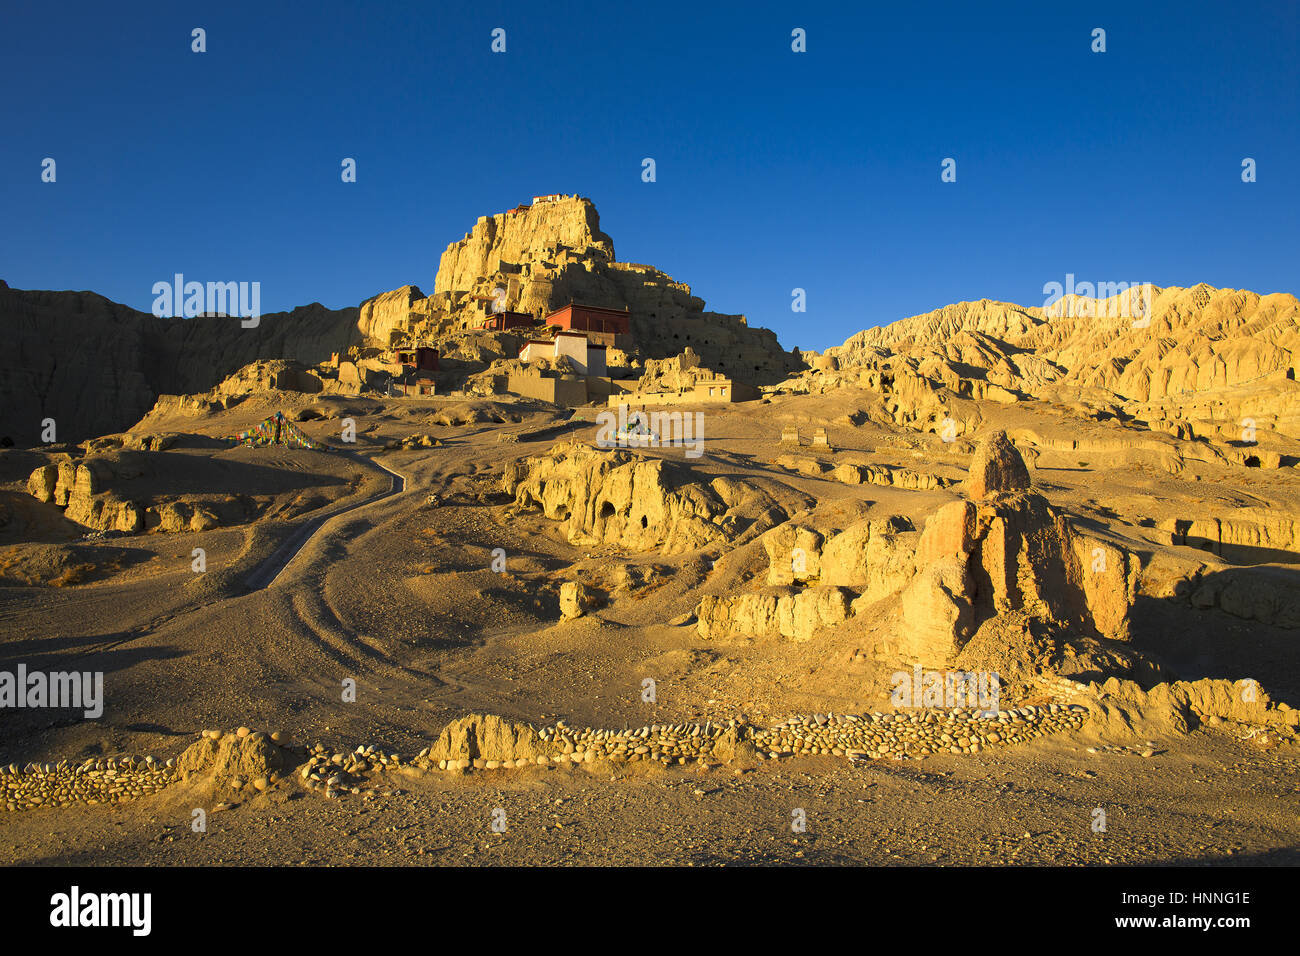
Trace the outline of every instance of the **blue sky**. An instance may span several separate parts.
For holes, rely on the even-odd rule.
[[[339,308],[409,282],[431,291],[440,253],[478,218],[552,191],[592,197],[621,260],[651,263],[692,286],[709,306],[775,330],[786,347],[825,348],[862,329],[966,299],[990,298],[1042,305],[1047,281],[1132,281],[1297,292],[1300,269],[1299,7],[1293,2],[1198,3],[510,4],[172,3],[112,5],[8,2],[0,14],[0,277],[19,288],[89,289],[147,312],[153,284],[178,272],[202,281],[260,281],[264,313],[316,301]],[[342,158],[357,159],[358,182],[340,182]],[[191,53],[191,28],[207,30],[207,53]],[[57,160],[57,183],[41,183],[42,158]],[[807,30],[807,53],[791,52],[791,29]],[[807,289],[807,313],[790,311],[793,288]],[[1242,158],[1256,159],[1258,182],[1241,182]],[[941,183],[941,161],[957,159],[957,182]],[[656,159],[657,182],[641,182],[642,158]],[[506,53],[490,52],[493,28],[506,29]],[[1091,52],[1093,28],[1106,29],[1106,53]]]

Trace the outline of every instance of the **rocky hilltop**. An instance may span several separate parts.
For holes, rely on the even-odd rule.
[[[744,316],[705,311],[705,301],[691,293],[691,287],[649,265],[616,261],[612,239],[600,230],[599,215],[591,200],[575,196],[544,197],[501,214],[481,217],[465,238],[450,244],[442,255],[432,295],[427,297],[414,285],[369,300],[361,306],[360,327],[367,340],[376,344],[410,338],[436,343],[475,327],[494,306],[540,318],[570,303],[631,311],[632,340],[627,353],[632,364],[672,357],[691,347],[703,366],[752,384],[774,384],[803,365],[796,353],[787,353],[770,330],[749,327]]]
[[[1191,288],[1153,288],[1145,303],[1130,292],[1099,300],[1067,296],[1045,309],[986,300],[960,303],[855,334],[843,344],[811,359],[814,368],[786,384],[793,391],[822,392],[850,384],[883,390],[885,418],[926,431],[941,432],[945,419],[952,418],[958,435],[977,425],[963,401],[988,400],[1006,404],[1031,399],[1060,404],[1088,419],[1113,422],[1138,421],[1182,439],[1218,439],[1253,444],[1255,435],[1268,431],[1287,438],[1300,437],[1300,303],[1292,294],[1264,294],[1199,285]]]
[[[560,257],[562,253],[586,260],[613,262],[615,257],[612,239],[600,230],[598,213],[591,201],[574,197],[540,203],[503,214],[480,217],[472,231],[459,241],[452,242],[442,254],[434,287],[434,293],[455,293],[474,289],[482,280],[512,266],[530,267]]]
[[[1252,383],[1271,376],[1293,380],[1300,360],[1300,305],[1295,296],[1213,288],[1203,283],[1191,288],[1152,288],[1149,317],[1137,297],[1127,293],[1100,300],[1066,297],[1046,309],[988,301],[961,303],[855,335],[834,353],[853,363],[854,357],[875,348],[918,353],[927,349],[950,363],[985,371],[983,378],[1036,395],[1049,387],[1105,390],[1122,400],[1145,402]]]

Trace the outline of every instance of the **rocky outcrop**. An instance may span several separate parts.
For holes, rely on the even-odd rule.
[[[1270,560],[1300,563],[1300,517],[1275,509],[1241,507],[1233,509],[1228,517],[1172,518],[1160,522],[1156,527],[1169,534],[1169,543],[1203,549],[1231,560],[1241,559],[1243,563],[1256,563],[1262,560]]]
[[[919,536],[906,517],[862,520],[836,531],[825,531],[801,521],[782,524],[761,537],[767,560],[766,588],[756,592],[707,595],[696,610],[700,633],[716,640],[727,633],[792,637],[806,641],[819,628],[859,614],[885,599],[897,599],[901,621],[891,643],[900,656],[937,665],[952,662],[984,621],[1003,616],[1050,623],[1086,636],[1118,640],[1128,638],[1128,613],[1137,595],[1139,561],[1109,542],[1080,533],[1040,495],[1027,491],[1028,472],[1015,447],[999,432],[975,450],[970,487],[983,495],[979,500],[955,500],[929,515]]]
[[[1158,684],[1145,691],[1134,681],[1111,678],[1100,684],[1091,684],[1084,696],[1090,709],[1090,718],[1084,729],[1112,739],[1188,734],[1204,723],[1232,722],[1279,728],[1300,728],[1300,711],[1273,701],[1256,680],[1204,679],[1192,682],[1175,682]]]
[[[1235,567],[1211,566],[1192,560],[1172,561],[1164,557],[1155,568],[1144,569],[1142,592],[1202,610],[1217,609],[1236,617],[1282,628],[1300,628],[1300,573],[1293,568],[1272,566]]]
[[[65,456],[60,461],[39,467],[28,477],[28,492],[39,501],[52,503],[65,509],[66,518],[91,529],[132,533],[144,529],[144,512],[137,503],[122,498],[109,490],[108,485],[116,473],[105,459],[87,458],[78,463]]]
[[[262,782],[261,790],[276,775],[289,772],[296,761],[296,755],[281,747],[270,735],[241,728],[239,732],[222,734],[212,731],[185,750],[176,761],[175,770],[181,778],[187,780],[194,776],[211,778],[210,782],[219,787],[237,783],[236,790],[245,783]]]
[[[764,535],[762,541],[769,563],[767,583],[774,586],[819,584],[854,589],[860,602],[869,603],[898,592],[916,571],[913,550],[917,535],[908,519],[897,516],[861,521],[826,537],[814,529],[801,525],[785,524]]]
[[[212,471],[230,466],[184,454],[155,450],[172,446],[177,436],[131,433],[83,442],[87,453],[78,459],[61,452],[55,459],[32,470],[27,480],[27,492],[37,500],[64,509],[64,517],[90,530],[126,533],[206,531],[216,527],[240,524],[256,516],[291,517],[324,503],[325,498],[290,488],[280,492],[284,498],[274,512],[265,509],[274,500],[272,494],[260,499],[251,495],[198,491],[176,494],[176,484],[211,486]],[[297,504],[307,505],[295,512]]]
[[[725,542],[743,541],[789,518],[784,504],[765,491],[744,482],[720,478],[706,484],[697,481],[690,470],[661,459],[645,458],[623,451],[601,452],[579,444],[560,444],[545,455],[520,460],[505,469],[502,490],[514,497],[516,509],[539,508],[547,518],[563,522],[570,542],[602,543],[636,551],[658,550],[666,554],[686,552]],[[787,488],[786,500],[800,505],[810,499]]]
[[[1008,438],[1006,432],[1000,430],[992,433],[979,445],[970,465],[966,488],[967,495],[973,499],[981,499],[993,494],[1027,490],[1031,484],[1029,473],[1022,457]]]
[[[781,636],[796,641],[809,641],[818,630],[843,622],[850,614],[850,602],[853,596],[847,589],[833,586],[817,586],[797,591],[787,588],[769,589],[732,598],[709,595],[704,597],[696,610],[697,630],[704,639],[724,640],[738,636],[765,637]]]
[[[958,557],[950,557],[922,567],[901,594],[903,624],[899,642],[903,655],[928,661],[945,663],[955,656],[974,632],[975,618],[973,603],[974,580],[966,561]]]
[[[433,295],[421,301],[399,289],[382,307],[395,321],[402,311],[408,313],[404,324],[379,320],[379,302],[370,311],[375,318],[362,318],[373,336],[406,329],[413,337],[430,337],[473,326],[495,305],[539,318],[571,302],[630,311],[632,343],[617,342],[635,362],[672,358],[691,348],[700,366],[749,383],[773,383],[803,365],[797,356],[782,349],[773,332],[749,327],[744,316],[709,312],[688,286],[648,265],[615,261],[613,241],[600,230],[599,215],[589,198],[566,196],[521,206],[502,214],[481,217],[464,239],[451,243],[441,257]]]
[[[947,487],[952,483],[949,479],[927,472],[918,472],[907,469],[881,465],[870,465],[845,463],[836,467],[831,474],[834,479],[846,484],[865,484],[914,490],[932,490]]]
[[[983,493],[980,501],[954,501],[928,518],[916,549],[917,577],[902,594],[906,626],[899,635],[903,654],[929,660],[947,660],[959,651],[982,619],[1015,612],[1115,639],[1127,639],[1129,610],[1137,594],[1139,566],[1127,551],[1077,533],[1066,518],[1053,510],[1041,496],[1022,490],[1028,483],[1028,473],[1018,453],[1002,433],[994,433],[974,454],[968,491]]]
[[[949,486],[953,482],[940,476],[886,465],[872,464],[847,463],[831,466],[817,459],[792,455],[781,455],[774,462],[784,468],[811,477],[829,478],[842,483],[855,485],[863,484],[919,490],[933,490]]]
[[[513,721],[492,714],[470,714],[453,722],[445,727],[427,754],[429,761],[464,761],[467,765],[476,760],[497,761],[531,759],[549,753],[549,748],[532,725]]]
[[[433,291],[449,293],[473,289],[480,280],[501,270],[503,263],[507,266],[546,262],[562,256],[571,256],[578,260],[611,262],[615,259],[613,241],[600,230],[599,215],[590,201],[575,196],[521,206],[507,213],[480,217],[470,233],[447,247],[440,260]]]

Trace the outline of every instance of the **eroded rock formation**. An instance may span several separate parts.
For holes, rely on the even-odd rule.
[[[742,541],[788,518],[786,506],[766,491],[748,483],[720,477],[704,484],[688,469],[664,459],[647,458],[621,451],[601,451],[577,443],[556,445],[549,453],[515,462],[504,471],[503,490],[514,497],[516,509],[539,508],[547,518],[564,522],[569,541],[609,544],[635,551],[658,550],[666,554],[696,550],[714,544]],[[788,488],[784,500],[800,507],[810,499]]]
[[[1128,613],[1136,594],[1139,565],[1124,549],[1079,532],[1041,496],[1028,491],[1030,472],[1004,433],[996,432],[983,441],[974,453],[967,491],[975,500],[955,500],[928,516],[919,535],[905,517],[859,521],[838,532],[826,533],[804,523],[788,522],[768,532],[761,538],[768,562],[766,587],[760,592],[706,596],[697,608],[698,630],[705,637],[778,635],[808,641],[819,627],[834,625],[884,599],[897,600],[901,621],[894,638],[894,648],[903,657],[940,665],[953,660],[983,621],[1003,615],[1019,615],[1108,639],[1123,640],[1128,636]]]
[[[1263,295],[1201,285],[1190,288],[1152,288],[1148,305],[1130,291],[1095,300],[1068,296],[1044,309],[986,300],[959,303],[859,333],[822,355],[808,355],[812,369],[785,383],[790,391],[818,393],[849,385],[879,392],[881,401],[869,411],[874,419],[953,438],[979,429],[979,402],[1012,403],[1030,398],[1059,404],[1081,418],[1135,426],[1190,441],[1204,438],[1223,445],[1242,441],[1243,430],[1250,436],[1241,459],[1267,457],[1285,446],[1276,437],[1300,438],[1300,301],[1288,294]]]

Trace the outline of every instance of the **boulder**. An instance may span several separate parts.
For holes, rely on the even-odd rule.
[[[219,739],[203,738],[185,750],[176,761],[176,771],[183,779],[193,775],[208,776],[218,785],[225,785],[237,778],[247,782],[269,776],[273,773],[283,773],[291,768],[296,761],[292,754],[280,748],[267,734],[258,732],[241,737],[229,732]]]
[[[573,619],[583,615],[595,605],[594,593],[580,582],[563,582],[559,591],[559,603],[561,614],[564,619]]]
[[[993,494],[1026,490],[1032,485],[1028,470],[1020,453],[1008,438],[1005,431],[998,430],[992,433],[978,445],[970,465],[966,488],[967,495],[972,499],[981,499]]]
[[[55,501],[55,492],[58,484],[59,470],[57,464],[47,464],[37,468],[30,474],[27,484],[28,493],[39,501],[48,503]]]
[[[447,725],[429,751],[428,758],[433,761],[452,760],[505,760],[532,759],[550,752],[546,743],[531,725],[520,722],[510,721],[496,715],[486,714],[470,714]]]

